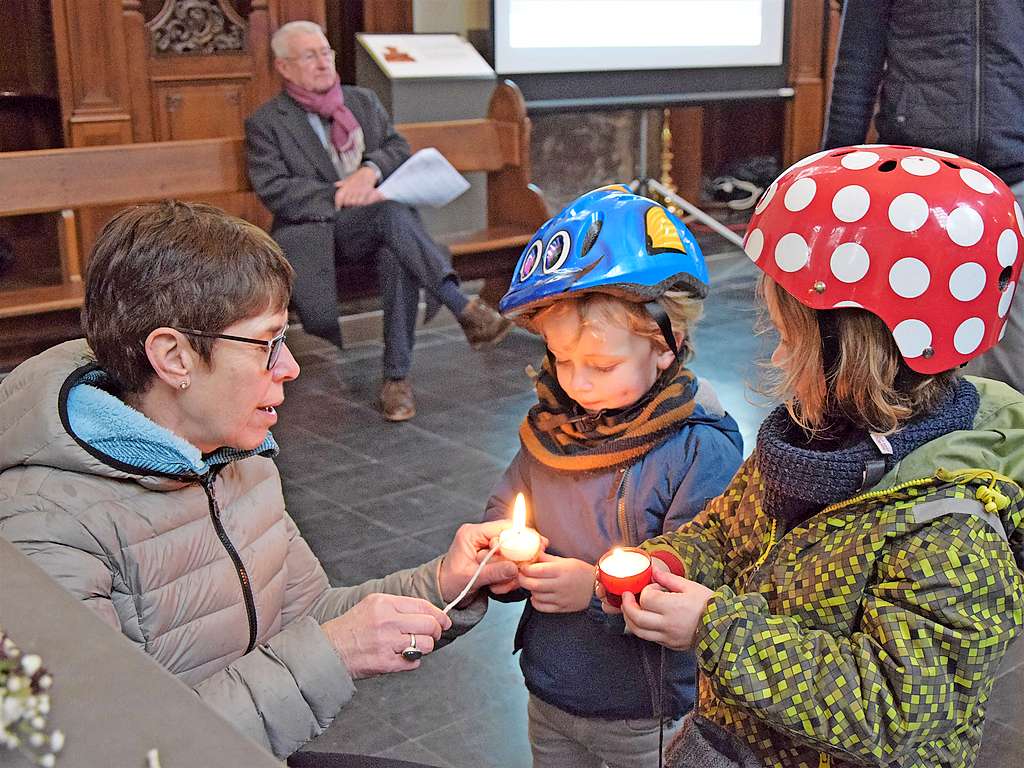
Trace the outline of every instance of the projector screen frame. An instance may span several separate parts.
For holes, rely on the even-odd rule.
[[[779,65],[697,67],[693,68],[547,72],[504,72],[495,70],[499,78],[513,80],[522,91],[528,112],[557,111],[575,109],[601,110],[638,109],[743,100],[786,99],[794,95],[788,76],[791,54],[791,21],[793,10],[792,0],[783,0],[782,61]],[[495,0],[490,1],[490,29],[491,43],[487,62],[495,67]]]

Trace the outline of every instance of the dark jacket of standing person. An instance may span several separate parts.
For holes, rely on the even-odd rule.
[[[826,149],[863,143],[878,99],[879,111],[876,123],[881,142],[931,147],[966,156],[988,167],[1011,186],[1024,179],[1024,3],[1016,0],[846,0],[823,145]]]

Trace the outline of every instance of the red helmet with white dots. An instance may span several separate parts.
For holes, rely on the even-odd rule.
[[[980,164],[946,152],[901,146],[865,145],[821,152],[797,162],[770,185],[756,206],[743,245],[753,262],[800,302],[816,310],[858,306],[878,316],[891,331],[904,361],[915,371],[928,375],[952,369],[991,348],[1001,339],[1023,260],[1020,256],[1024,215],[1006,184]]]

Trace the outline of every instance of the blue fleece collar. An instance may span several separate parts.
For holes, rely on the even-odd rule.
[[[143,414],[97,386],[106,376],[100,369],[88,373],[69,391],[67,402],[68,421],[74,435],[96,450],[116,461],[147,472],[176,476],[204,476],[216,467],[256,455],[272,458],[278,454],[278,446],[269,431],[264,442],[255,450],[245,451],[225,447],[205,456],[192,444],[152,421]]]

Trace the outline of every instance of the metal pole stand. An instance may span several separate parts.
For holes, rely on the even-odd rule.
[[[691,202],[678,195],[671,182],[671,135],[667,122],[667,109],[662,134],[662,181],[647,176],[647,149],[648,117],[647,110],[640,110],[638,158],[638,177],[631,182],[629,186],[635,193],[654,199],[655,196],[661,199],[667,207],[676,207],[699,221],[734,245],[742,249],[744,241],[741,237]]]

